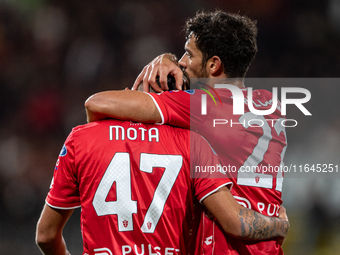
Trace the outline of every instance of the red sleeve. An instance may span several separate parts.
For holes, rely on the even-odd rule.
[[[72,209],[80,206],[79,187],[76,178],[74,143],[73,136],[73,130],[66,140],[59,155],[55,168],[50,190],[47,196],[46,201],[47,204],[54,208],[65,209]]]
[[[167,124],[179,127],[194,130],[198,130],[205,123],[207,119],[207,115],[203,115],[201,112],[202,96],[205,92],[200,90],[196,90],[180,91],[166,91],[159,94],[152,93],[148,93],[152,98],[158,109],[161,115],[162,119],[162,124]],[[209,96],[207,100],[210,100]]]
[[[162,119],[162,124],[169,124],[171,125],[189,129],[190,125],[190,94],[186,92],[182,91],[166,91],[159,94],[153,93],[148,93],[153,99],[161,115]]]
[[[221,168],[220,160],[214,152],[206,140],[204,139],[198,134],[194,132],[191,132],[190,139],[190,159],[191,177],[193,177],[194,186],[195,190],[195,194],[197,198],[200,202],[205,198],[211,194],[217,191],[220,187],[227,186],[230,190],[232,187],[232,182],[228,173],[220,172]]]

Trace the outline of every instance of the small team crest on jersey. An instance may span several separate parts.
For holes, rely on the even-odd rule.
[[[256,183],[258,183],[260,179],[259,175],[258,177],[257,175],[255,178]]]
[[[185,92],[192,95],[196,92],[195,91],[194,89],[189,89],[191,90],[184,90],[184,92]]]
[[[126,220],[123,221],[123,226],[126,228],[128,225],[128,221]]]
[[[59,156],[62,157],[66,155],[67,154],[67,150],[65,145],[64,144],[60,152]]]
[[[152,225],[152,223],[151,222],[147,222],[147,228],[150,229]]]

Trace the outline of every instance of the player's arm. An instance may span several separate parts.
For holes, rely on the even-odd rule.
[[[279,242],[282,244],[286,236],[287,236],[290,225],[284,208],[280,209],[280,218],[272,217],[268,217],[249,209],[245,208],[237,203],[237,202],[233,197],[230,191],[227,187],[222,187],[216,192],[205,198],[202,202],[220,223],[226,233],[239,238],[249,240],[262,240],[280,237]]]
[[[46,204],[45,204],[39,220],[37,225],[36,234],[36,243],[39,247],[43,254],[48,255],[70,255],[66,248],[66,245],[62,235],[62,231],[66,223],[73,212],[73,209],[69,210],[56,209],[52,208]]]
[[[100,92],[91,96],[85,103],[85,106],[87,114],[87,121],[90,122],[101,120],[108,118],[114,118],[124,120],[129,120],[138,122],[151,123],[159,123],[163,121],[156,105],[151,97],[147,94],[142,92],[136,91],[125,90],[123,91],[108,91]]]

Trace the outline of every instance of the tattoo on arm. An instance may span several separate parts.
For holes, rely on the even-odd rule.
[[[246,208],[241,208],[238,216],[241,223],[241,231],[242,237],[253,239],[268,239],[276,237],[284,237],[287,235],[289,227],[289,222],[275,217],[271,217],[265,216],[261,214]]]

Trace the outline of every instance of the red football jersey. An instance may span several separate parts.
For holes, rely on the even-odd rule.
[[[96,122],[74,128],[66,140],[58,158],[51,187],[45,202],[53,208],[69,209],[81,206],[81,225],[83,240],[83,254],[188,254],[190,240],[189,229],[196,235],[198,225],[193,220],[195,213],[193,204],[195,195],[200,201],[229,182],[229,179],[190,178],[190,160],[193,165],[216,165],[219,161],[205,140],[196,134],[189,135],[189,130],[165,126],[151,125],[113,120]],[[190,146],[192,149],[190,159]]]
[[[244,100],[244,115],[233,115],[233,95],[229,89],[217,89],[210,91],[208,97],[205,90],[176,91],[164,92],[160,94],[150,94],[154,100],[161,114],[164,123],[192,129],[201,134],[210,144],[222,161],[224,169],[233,176],[233,186],[232,193],[235,199],[242,205],[268,216],[277,217],[282,203],[281,197],[283,178],[282,165],[287,143],[284,125],[286,120],[281,114],[280,103],[272,114],[263,116],[253,114],[248,107],[247,88],[242,89]],[[282,249],[275,241],[253,242],[235,239],[224,233],[218,223],[210,220],[203,215],[201,223],[202,236],[198,254],[283,254]],[[252,94],[253,106],[258,110],[267,110],[272,107],[272,93],[266,90],[255,90]],[[206,103],[202,104],[202,94]]]

